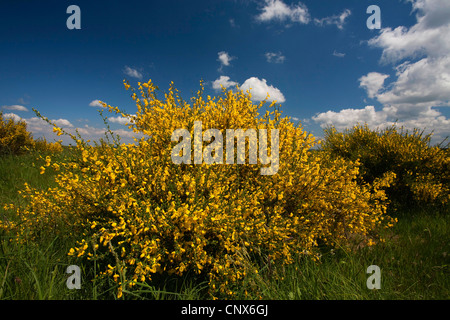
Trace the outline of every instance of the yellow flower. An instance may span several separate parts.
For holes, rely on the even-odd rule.
[[[53,127],[53,132],[57,133],[58,136],[60,136],[64,133],[62,133],[62,129],[58,127]]]

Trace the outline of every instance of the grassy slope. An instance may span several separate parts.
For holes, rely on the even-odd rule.
[[[293,265],[285,267],[267,266],[261,269],[258,275],[250,276],[248,280],[262,288],[262,299],[450,299],[450,293],[450,217],[449,212],[440,212],[434,209],[417,209],[409,211],[406,210],[400,214],[398,224],[386,234],[388,241],[371,248],[365,248],[349,253],[342,250],[336,250],[325,252],[319,264],[307,258],[299,258]],[[112,283],[94,283],[85,279],[92,279],[96,271],[92,265],[80,265],[82,273],[82,290],[69,290],[66,286],[67,275],[65,271],[68,265],[78,263],[65,255],[73,243],[67,238],[59,238],[47,240],[42,243],[29,243],[18,245],[8,241],[8,235],[0,233],[0,299],[93,299],[114,298]],[[8,203],[20,204],[24,202],[17,193],[27,181],[33,187],[46,188],[52,184],[53,173],[48,169],[44,175],[39,175],[39,167],[45,162],[37,158],[37,153],[18,157],[10,156],[0,158],[0,219],[4,216],[3,204]],[[205,284],[188,275],[180,279],[163,279],[154,287],[143,287],[140,294],[131,298],[174,299],[206,299]],[[373,264],[381,268],[381,290],[370,290],[366,288],[367,267]],[[237,298],[261,298],[244,296],[244,292],[237,292]],[[278,274],[278,280],[273,275]]]

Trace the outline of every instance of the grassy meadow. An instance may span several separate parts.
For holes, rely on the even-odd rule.
[[[247,274],[243,282],[259,287],[260,294],[253,295],[242,290],[235,293],[234,298],[239,299],[442,299],[450,299],[450,216],[447,208],[414,206],[410,208],[406,206],[394,214],[399,219],[394,227],[383,231],[386,241],[370,247],[355,248],[350,251],[323,246],[319,262],[305,256],[294,257],[294,263],[287,265],[264,263],[259,264],[256,272]],[[74,242],[70,235],[60,231],[58,236],[41,237],[38,242],[27,241],[20,243],[11,240],[11,235],[4,231],[0,234],[0,299],[61,299],[66,300],[117,299],[117,283],[110,279],[96,280],[95,276],[99,271],[95,261],[81,263],[67,254]],[[50,167],[42,175],[39,168],[45,163],[45,153],[32,152],[22,155],[5,155],[0,157],[0,220],[13,219],[3,208],[4,204],[12,203],[23,206],[25,200],[18,193],[23,187],[24,183],[41,190],[52,187],[55,173]],[[190,272],[180,276],[154,276],[151,283],[142,283],[129,294],[122,297],[128,299],[209,299],[207,292],[207,280],[200,275]],[[69,290],[66,285],[67,278],[66,267],[76,263],[81,269],[81,289]],[[366,285],[367,277],[366,270],[369,265],[378,265],[381,271],[381,289],[369,290]],[[60,157],[72,151],[65,149]]]

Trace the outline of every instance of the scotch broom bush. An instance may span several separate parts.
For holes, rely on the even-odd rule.
[[[59,153],[63,151],[62,142],[62,141],[49,142],[44,138],[39,138],[41,139],[36,139],[34,142],[34,150],[39,151],[37,152]]]
[[[34,139],[31,132],[27,131],[27,125],[25,121],[16,121],[12,119],[4,119],[1,111],[0,114],[0,155],[5,154],[19,155],[27,152],[33,150],[40,152],[58,153],[63,151],[61,141],[49,142],[44,138]]]
[[[396,205],[409,206],[420,204],[424,205],[435,204],[447,204],[450,199],[450,151],[447,147],[440,145],[434,146],[430,145],[431,134],[425,135],[419,129],[415,129],[411,132],[395,125],[382,129],[372,130],[366,125],[359,125],[339,133],[334,127],[330,127],[325,130],[325,138],[321,148],[335,157],[340,157],[352,161],[358,160],[361,162],[360,179],[362,183],[370,183],[388,173],[395,173],[395,179],[391,185],[386,191],[390,200]]]
[[[23,121],[15,121],[12,119],[4,119],[1,111],[0,113],[0,154],[22,154],[34,146],[34,141],[32,137],[31,133],[26,130],[26,123]]]
[[[150,283],[155,275],[182,275],[189,271],[205,276],[208,281],[210,295],[215,298],[232,297],[237,287],[253,292],[259,292],[256,284],[245,280],[247,275],[257,273],[258,264],[276,263],[289,264],[298,253],[320,258],[319,245],[346,247],[354,244],[355,239],[365,245],[372,245],[379,241],[378,231],[393,224],[394,220],[385,215],[386,199],[383,188],[387,187],[394,176],[388,175],[369,184],[359,185],[356,180],[359,175],[359,163],[338,158],[331,160],[320,153],[308,151],[315,145],[315,138],[283,116],[274,102],[267,107],[265,100],[258,105],[252,103],[250,94],[237,90],[225,91],[218,97],[204,96],[203,86],[189,102],[181,99],[172,83],[164,98],[158,98],[156,85],[150,81],[139,83],[138,92],[123,82],[138,107],[133,116],[103,102],[109,111],[130,118],[129,128],[144,136],[133,144],[123,145],[112,133],[113,143],[103,141],[93,146],[76,136],[76,152],[73,158],[56,162],[49,156],[42,170],[51,167],[61,172],[56,178],[57,187],[38,192],[25,185],[23,195],[30,203],[24,207],[5,206],[19,217],[14,221],[2,221],[1,227],[17,235],[17,241],[57,234],[63,225],[78,240],[68,254],[76,258],[95,262],[101,273],[98,277],[109,277],[118,285],[118,298],[146,282]],[[201,121],[204,129],[219,129],[225,137],[226,129],[279,129],[279,171],[273,175],[260,175],[263,163],[249,164],[247,154],[245,164],[174,164],[171,158],[172,149],[177,142],[170,139],[175,129],[185,128],[191,133],[195,121]],[[263,115],[258,114],[263,108],[267,109]]]

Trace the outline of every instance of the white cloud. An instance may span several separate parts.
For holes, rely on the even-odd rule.
[[[387,115],[383,112],[376,112],[374,106],[367,106],[363,109],[352,109],[352,108],[340,110],[339,112],[329,111],[322,113],[320,113],[313,117],[313,120],[321,124],[322,128],[328,125],[333,125],[339,130],[346,129],[344,128],[350,127],[358,123],[367,123],[371,127],[375,127],[381,124],[386,123]]]
[[[116,117],[109,117],[108,120],[113,123],[116,123],[124,125],[128,123],[132,124],[131,123],[131,117],[126,117],[118,116]],[[132,114],[131,116],[133,116]]]
[[[53,126],[49,124],[45,121],[38,117],[23,118],[13,113],[7,113],[2,115],[6,120],[11,118],[15,121],[24,121],[27,125],[27,131],[31,132],[35,139],[45,137],[47,141],[62,140],[64,144],[76,144],[68,135],[57,136],[53,131]],[[101,138],[105,138],[106,128],[93,127],[86,124],[81,127],[74,127],[70,121],[66,119],[49,120],[62,128],[67,132],[75,135],[75,130],[77,130],[84,140],[98,141]],[[140,139],[143,135],[140,133],[135,133],[130,130],[120,128],[111,130],[114,134],[118,134],[121,138],[121,142],[126,143],[134,143],[134,137]],[[128,119],[121,117],[114,117],[112,118],[107,118],[110,120],[114,118],[111,122],[124,123],[128,122]]]
[[[261,10],[262,12],[257,16],[257,20],[264,22],[275,20],[282,21],[289,20],[293,22],[298,22],[304,24],[309,23],[310,19],[310,15],[307,8],[304,4],[300,2],[296,5],[292,5],[288,6],[283,1],[279,0],[265,0],[265,6]]]
[[[27,112],[28,110],[27,108],[21,105],[8,105],[10,106],[5,105],[1,107],[2,109],[18,111],[23,111]]]
[[[99,107],[103,108],[103,106],[100,102],[100,100],[94,100],[90,102],[89,105],[89,106],[94,107]]]
[[[92,127],[87,124],[85,124],[84,127],[77,128],[77,130],[83,138],[90,139],[100,138],[100,137],[104,136],[106,130],[103,128],[98,128]]]
[[[380,35],[369,40],[369,45],[383,49],[381,61],[387,63],[394,63],[406,58],[418,58],[422,56],[427,56],[431,58],[441,57],[450,53],[450,1],[446,0],[410,0],[413,5],[413,10],[416,10],[417,23],[408,29],[407,27],[401,26],[394,29],[389,28],[385,28],[380,31]]]
[[[390,90],[381,93],[377,95],[377,99],[382,103],[396,106],[402,108],[436,106],[448,106],[450,103],[450,55],[437,58],[424,58],[416,62],[406,62],[396,67],[396,74],[397,78]]]
[[[27,123],[27,129],[31,128],[32,129],[37,129],[41,130],[42,128],[48,126],[46,127],[54,128],[45,121],[38,117],[24,118],[21,117],[16,114],[12,113],[7,113],[2,116],[5,118],[10,118],[16,121],[20,121],[19,120],[23,121]],[[55,124],[60,127],[65,128],[72,128],[73,126],[71,122],[69,120],[60,118],[61,119],[54,119],[50,120],[50,122]]]
[[[362,109],[347,109],[336,112],[330,111],[318,114],[313,119],[322,125],[332,123],[342,128],[354,125],[356,121],[366,121],[369,125],[383,127],[395,122],[399,125],[411,129],[415,127],[428,131],[434,131],[436,141],[450,134],[450,120],[434,107],[450,106],[450,0],[409,0],[416,15],[417,23],[408,28],[401,25],[395,29],[387,28],[382,29],[377,36],[367,42],[371,46],[381,48],[382,52],[380,61],[385,64],[392,64],[395,71],[395,76],[387,87],[383,84],[389,75],[373,72],[359,78],[360,86],[366,90],[369,97],[377,99],[383,106],[381,110],[377,111],[372,107],[366,107]]]
[[[294,4],[288,5],[281,0],[266,0],[264,5],[261,9],[260,14],[256,16],[256,20],[262,22],[276,21],[283,22],[295,22],[303,24],[308,24],[312,19],[310,14],[306,5],[299,1],[297,5]],[[351,14],[351,10],[345,9],[342,13],[319,19],[320,18],[314,18],[313,20],[315,24],[319,26],[333,25],[342,30],[347,19]]]
[[[71,122],[65,119],[58,119],[56,120],[51,120],[51,122],[52,122],[58,126],[61,127],[67,128],[71,128],[73,127],[72,123],[69,123]]]
[[[337,50],[334,50],[333,55],[334,56],[341,58],[345,57],[345,53],[341,53],[336,51]]]
[[[385,79],[389,77],[389,75],[376,72],[371,72],[364,76],[363,76],[359,79],[360,83],[360,87],[364,88],[367,92],[367,93],[370,98],[374,98],[375,96],[383,87]]]
[[[16,114],[12,113],[6,113],[2,115],[4,119],[11,119],[15,121],[16,122],[20,121],[21,119],[22,121],[22,118]]]
[[[382,29],[379,35],[368,41],[369,45],[383,49],[381,62],[394,64],[396,78],[390,85],[388,90],[377,92],[375,96],[379,102],[395,111],[399,115],[412,117],[425,113],[429,115],[432,107],[450,105],[450,1],[444,0],[410,0],[416,15],[417,23],[409,28],[401,26],[394,29],[388,28]],[[435,116],[441,116],[437,110]]]
[[[251,101],[261,101],[267,98],[267,95],[269,95],[268,101],[277,101],[277,103],[281,103],[285,102],[285,98],[279,89],[267,84],[266,78],[261,80],[256,77],[251,77],[244,81],[244,82],[241,86],[236,82],[230,80],[230,77],[226,76],[219,76],[221,77],[212,82],[213,89],[217,90],[221,90],[221,85],[227,88],[232,87],[238,85],[239,89],[245,92],[249,90],[251,94]]]
[[[276,53],[272,52],[266,52],[265,55],[267,62],[272,63],[283,63],[285,60],[285,56],[283,56],[281,52]]]
[[[268,85],[266,79],[261,80],[256,77],[251,77],[244,82],[240,87],[245,93],[248,89],[252,96],[251,99],[254,101],[261,101],[265,99],[269,95],[268,101],[277,101],[277,103],[281,103],[285,102],[285,98],[279,89],[272,86],[273,85]]]
[[[440,142],[449,134],[448,130],[450,127],[450,120],[443,116],[437,111],[430,107],[417,110],[417,115],[413,117],[406,115],[402,116],[395,108],[389,107],[385,107],[377,112],[373,106],[367,106],[363,109],[344,109],[337,112],[329,111],[315,115],[312,119],[322,127],[329,125],[333,125],[339,130],[350,128],[359,123],[361,124],[366,123],[372,129],[383,129],[394,124],[399,127],[403,127],[410,130],[417,128],[424,130],[427,133],[434,132],[432,143]]]
[[[138,79],[142,79],[143,75],[137,70],[133,68],[131,68],[127,66],[126,65],[123,71],[125,74],[131,77],[137,78]]]
[[[58,137],[53,131],[53,126],[38,117],[23,118],[13,113],[7,113],[2,116],[7,119],[11,118],[16,121],[23,120],[27,125],[27,131],[31,132],[35,139],[45,137],[47,141],[62,140],[64,144],[74,144],[74,142],[70,137],[63,135]],[[75,128],[69,120],[65,119],[59,119],[50,121],[61,127],[66,131],[74,135],[76,130],[79,132],[83,139],[94,141],[105,137],[106,128],[93,127],[86,124],[82,127]],[[129,143],[133,143],[133,137],[141,138],[143,134],[135,133],[131,130],[121,129],[112,129],[112,132],[121,136],[122,142]],[[123,120],[118,120],[119,123],[124,122]]]
[[[212,85],[213,89],[218,90],[220,90],[222,86],[226,88],[233,87],[231,86],[235,86],[239,83],[232,81],[230,81],[230,77],[226,76],[220,76],[219,78],[214,81],[213,81]]]
[[[347,9],[346,9],[340,14],[327,17],[319,19],[317,18],[314,19],[315,24],[320,26],[331,25],[336,25],[338,29],[343,29],[344,23],[345,25],[345,21],[351,14],[351,10]]]
[[[369,45],[383,49],[381,59],[382,63],[391,63],[395,65],[397,79],[392,84],[390,89],[377,95],[378,100],[385,105],[391,105],[399,109],[449,105],[450,101],[450,1],[444,0],[411,0],[413,9],[416,13],[417,23],[409,28],[401,26],[394,29],[388,28],[382,29],[379,35],[369,40]]]
[[[229,66],[231,61],[237,58],[230,56],[227,52],[223,51],[219,51],[221,52],[218,52],[218,59],[217,59],[221,64],[219,71],[223,71],[222,70],[224,66]]]

